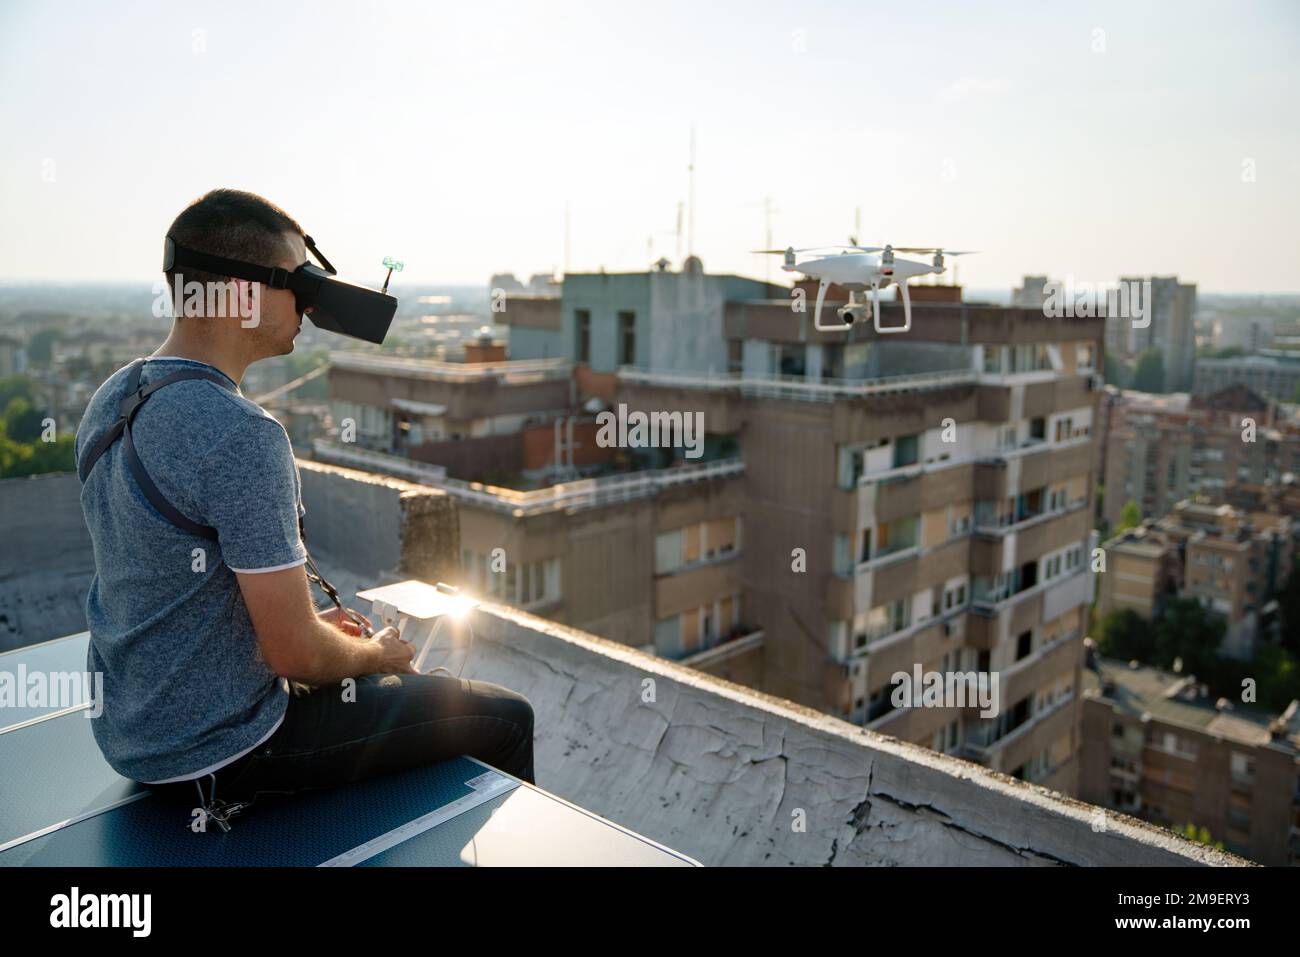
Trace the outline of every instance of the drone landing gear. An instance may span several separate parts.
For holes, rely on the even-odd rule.
[[[874,324],[876,332],[882,334],[902,333],[910,330],[911,320],[909,288],[906,281],[901,281],[896,283],[903,301],[905,322],[899,326],[882,326],[880,322],[881,316],[879,306],[879,287],[873,283],[872,290],[873,301],[875,305],[875,319]]]
[[[829,283],[822,279],[819,283],[814,315],[814,324],[816,329],[822,331],[845,331],[852,328],[851,313],[849,320],[837,325],[825,324],[821,323],[821,315],[826,293]],[[841,319],[845,320],[844,310],[840,310]],[[852,293],[850,293],[851,298],[850,309],[852,304]]]

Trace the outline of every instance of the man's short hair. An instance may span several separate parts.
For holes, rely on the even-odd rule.
[[[304,235],[304,231],[295,220],[276,205],[255,194],[231,189],[215,189],[193,202],[176,217],[166,234],[178,245],[195,251],[264,266],[278,266],[286,253],[286,234]],[[182,283],[228,282],[231,277],[219,276],[190,268],[180,272]],[[175,289],[177,269],[165,272],[169,290]]]

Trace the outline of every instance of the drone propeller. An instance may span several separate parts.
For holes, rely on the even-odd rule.
[[[836,249],[851,250],[862,252],[881,252],[884,247],[828,245],[824,246],[781,249],[753,250],[753,254],[784,254],[788,252],[799,253]]]
[[[953,256],[971,254],[977,251],[953,251],[940,247],[893,247],[895,252],[914,254],[931,254],[938,253],[946,256],[951,255]]]

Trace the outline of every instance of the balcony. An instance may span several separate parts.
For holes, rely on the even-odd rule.
[[[559,510],[582,509],[609,506],[653,495],[667,488],[739,475],[744,472],[743,458],[732,458],[659,470],[646,470],[572,481],[530,491],[523,491],[448,478],[443,469],[400,457],[316,439],[313,446],[317,460],[387,474],[439,488],[463,502],[521,517]]]
[[[568,379],[572,373],[572,367],[568,360],[562,358],[473,363],[449,362],[431,359],[398,357],[365,353],[335,352],[330,355],[330,365],[340,370],[374,373],[389,377],[407,378],[428,381],[470,382],[494,380],[509,385]]]
[[[680,389],[732,392],[740,396],[826,403],[842,400],[867,398],[946,388],[975,383],[975,372],[961,370],[878,377],[867,379],[810,379],[805,376],[710,373],[684,373],[669,371],[649,371],[628,367],[618,369],[617,377],[621,383]]]

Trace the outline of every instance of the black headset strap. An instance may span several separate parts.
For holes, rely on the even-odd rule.
[[[128,375],[126,394],[119,403],[119,419],[96,440],[95,444],[78,465],[79,479],[84,483],[97,461],[119,437],[123,440],[127,464],[138,486],[155,509],[172,524],[200,537],[216,540],[218,536],[214,528],[195,522],[184,515],[163,495],[149,475],[135,448],[131,428],[135,416],[142,405],[153,393],[166,386],[183,380],[200,379],[214,382],[229,391],[235,391],[229,379],[216,373],[198,369],[179,370],[141,387],[140,380],[147,359],[137,359]]]
[[[295,288],[299,281],[295,279],[295,272],[279,267],[269,267],[209,254],[178,245],[168,237],[165,242],[164,271],[170,270],[184,272],[176,268],[188,266],[207,273],[263,283],[272,288]],[[317,259],[328,273],[336,276],[336,270],[317,248],[311,237],[304,235],[305,246]]]
[[[272,288],[289,288],[293,272],[279,267],[268,267],[199,252],[171,243],[170,260],[165,262],[166,268],[183,274],[183,267],[187,266],[208,273],[262,283]]]

